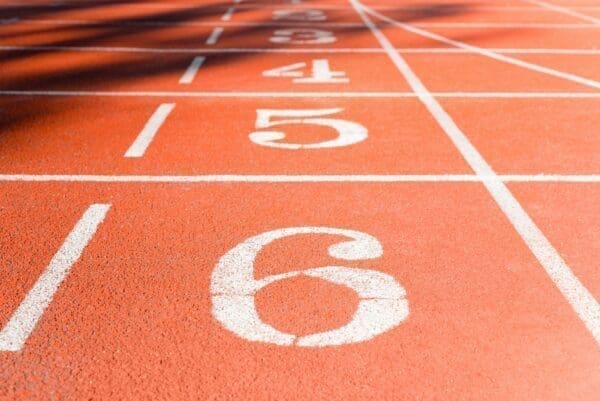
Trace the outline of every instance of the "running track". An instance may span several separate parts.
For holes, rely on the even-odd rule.
[[[537,400],[594,401],[600,393],[600,6],[598,0],[406,1],[378,0],[67,1],[1,0],[0,9],[0,400]]]

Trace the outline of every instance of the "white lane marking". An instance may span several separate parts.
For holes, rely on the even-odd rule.
[[[191,84],[197,75],[198,71],[205,61],[207,57],[201,56],[196,56],[192,61],[183,75],[179,80],[179,84]]]
[[[176,105],[172,103],[166,103],[160,105],[153,114],[135,140],[126,152],[124,157],[131,158],[138,158],[142,157],[157,133],[166,120]]]
[[[208,98],[416,98],[419,94],[412,92],[207,92],[151,91],[57,91],[51,90],[47,91],[41,90],[36,91],[28,90],[0,90],[0,96],[14,96],[83,97],[145,97]],[[440,98],[476,98],[529,99],[591,99],[600,98],[600,92],[430,92],[434,96]]]
[[[444,36],[418,28],[413,25],[397,21],[383,15],[363,5],[364,11],[391,24],[399,27],[409,32],[440,42],[467,50],[481,55],[490,58],[527,69],[563,79],[600,90],[600,82],[594,80],[581,77],[577,75],[560,71],[521,60],[497,53],[486,49],[471,45],[455,40],[450,39]]]
[[[474,4],[468,6],[468,11],[473,12],[491,11],[504,12],[540,11],[538,7],[531,6]],[[199,5],[196,3],[183,3],[177,2],[177,4],[166,2],[137,2],[136,7],[168,9],[178,9],[195,8]],[[423,5],[414,4],[416,5],[378,5],[372,8],[384,11],[423,10]],[[255,4],[243,4],[238,6],[241,8],[253,9],[264,8],[280,8],[282,4],[267,4],[262,2]],[[319,4],[319,9],[330,10],[352,10],[350,6],[334,4]],[[2,3],[2,7],[29,7],[34,6],[39,7],[41,3],[28,3],[17,2],[13,3]],[[600,6],[588,5],[574,5],[569,8],[582,11],[600,11]],[[301,0],[289,0],[297,8],[313,8],[316,6],[310,3],[302,4]],[[89,1],[85,2],[78,1],[78,5],[92,4],[95,5],[98,3]],[[234,0],[233,4],[240,4],[243,0]],[[53,2],[48,4],[48,6],[54,6]],[[58,5],[63,5],[67,3],[62,2]]]
[[[528,247],[592,335],[598,344],[600,344],[600,305],[593,296],[574,274],[566,263],[516,199],[505,184],[476,149],[450,116],[425,86],[400,54],[396,52],[387,37],[372,22],[367,13],[367,9],[357,0],[349,0],[357,12],[380,44],[386,51],[390,59],[414,91],[419,94],[419,99],[442,128],[461,154],[477,175],[486,177],[483,184]]]
[[[223,15],[222,14],[221,20],[224,21],[230,21],[235,11],[235,7],[229,7]]]
[[[514,174],[489,177],[470,174],[414,175],[230,175],[93,175],[26,174],[0,174],[0,182],[65,182],[98,183],[234,183],[372,183],[434,182],[444,182],[461,183],[482,182],[488,180],[500,180],[504,182],[547,183],[600,183],[600,174],[584,175],[567,175],[547,174],[525,175]]]
[[[211,33],[209,37],[207,39],[205,43],[207,45],[215,45],[219,39],[225,28],[221,27],[216,27]]]
[[[225,13],[221,18],[221,22],[210,22],[206,21],[194,22],[152,21],[125,21],[97,20],[77,20],[47,19],[21,19],[20,22],[26,24],[61,25],[83,26],[88,25],[96,26],[100,25],[113,26],[133,26],[180,27],[208,27],[225,25],[232,27],[256,27],[319,28],[359,28],[364,26],[360,23],[350,22],[309,22],[289,21],[283,22],[279,21],[259,22],[230,22],[232,14]],[[564,29],[568,30],[577,29],[598,29],[599,25],[580,23],[555,23],[533,22],[417,22],[412,24],[414,27],[431,28],[462,29],[502,29]]]
[[[7,25],[15,23],[19,21],[21,19],[18,17],[14,17],[12,18],[4,19],[0,19],[0,25]]]
[[[544,1],[536,0],[524,0],[530,3],[534,4],[546,9],[550,10],[567,15],[586,21],[590,22],[596,25],[600,25],[600,18],[596,18],[573,10],[573,9],[549,3]]]
[[[161,48],[127,47],[81,46],[0,46],[0,51],[59,51],[88,52],[151,53],[166,54],[211,53],[270,53],[293,54],[298,53],[305,54],[334,53],[385,53],[381,48],[224,48],[220,49],[210,48]],[[496,53],[513,54],[545,54],[552,55],[556,54],[569,55],[600,55],[600,49],[551,48],[486,48]],[[397,52],[408,54],[438,54],[473,54],[470,50],[452,47],[445,48],[397,48]]]
[[[79,259],[87,245],[93,237],[98,227],[102,222],[111,206],[107,204],[94,204],[89,207],[67,237],[48,265],[0,333],[0,351],[20,351],[36,326],[42,315],[51,302],[57,290],[66,277],[73,266]]]

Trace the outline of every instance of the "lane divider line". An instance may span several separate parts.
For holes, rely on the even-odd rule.
[[[0,19],[0,25],[8,25],[13,24],[21,20],[20,19],[19,17],[12,17],[14,18],[4,19]]]
[[[170,53],[176,54],[197,53],[277,53],[287,54],[306,53],[310,54],[329,53],[385,53],[381,48],[224,48],[220,49],[210,48],[161,48],[127,47],[81,46],[24,46],[0,45],[0,51],[57,51],[92,52],[159,53],[157,54]],[[600,55],[600,49],[553,48],[486,48],[485,50],[506,54],[575,55]],[[395,48],[398,52],[406,54],[438,54],[472,54],[473,52],[467,49],[452,47],[444,47],[442,48]]]
[[[19,20],[24,24],[67,25],[77,26],[81,25],[100,26],[119,26],[130,27],[141,26],[146,27],[150,26],[163,27],[205,27],[220,26],[225,22],[227,26],[236,27],[278,27],[299,28],[304,27],[313,28],[317,27],[340,28],[359,28],[364,26],[360,23],[350,22],[321,22],[317,21],[307,22],[290,21],[286,22],[271,21],[267,22],[229,22],[236,8],[231,7],[232,11],[228,9],[221,18],[221,22],[203,21],[196,22],[152,21],[124,21],[96,20],[84,20],[44,19],[40,18]],[[533,22],[418,22],[412,26],[426,28],[467,29],[553,29],[564,29],[568,30],[577,29],[586,29],[597,30],[599,26],[592,23],[555,23]]]
[[[425,183],[440,182],[463,183],[483,182],[487,180],[499,180],[503,182],[526,183],[600,183],[600,174],[578,175],[539,174],[529,175],[512,174],[489,177],[472,174],[442,174],[434,175],[422,174],[388,175],[384,174],[366,175],[312,175],[308,174],[296,175],[237,175],[233,174],[217,175],[89,175],[67,174],[0,174],[0,182],[31,182],[35,183],[54,182],[95,183],[191,183],[412,183]]]
[[[74,264],[79,260],[84,250],[94,236],[99,226],[103,221],[112,205],[106,204],[93,204],[88,208],[69,234],[46,268],[9,320],[0,333],[0,351],[8,351],[15,352],[20,351],[36,326],[42,315],[50,304],[56,292],[69,273]]]
[[[224,28],[222,27],[216,27],[211,33],[209,37],[207,39],[205,43],[207,45],[215,45],[218,41],[224,30]]]
[[[143,156],[154,138],[166,120],[169,115],[175,107],[175,103],[166,103],[160,105],[153,114],[135,140],[126,152],[124,157],[129,158],[139,158]]]
[[[596,18],[573,10],[570,8],[565,7],[543,1],[537,0],[524,0],[530,3],[537,5],[543,8],[567,15],[586,21],[593,23],[595,25],[600,25],[600,18]]]
[[[539,228],[491,167],[436,99],[428,90],[402,56],[395,51],[390,41],[372,21],[367,14],[368,10],[357,0],[349,0],[358,14],[382,47],[398,70],[414,91],[419,94],[419,99],[438,123],[476,174],[487,178],[482,183],[551,279],[596,341],[600,346],[600,304],[583,284],[579,280]]]
[[[414,92],[294,92],[227,92],[161,91],[71,91],[41,90],[0,90],[0,96],[37,96],[60,97],[135,97],[200,98],[365,98],[414,98],[420,95]],[[600,98],[600,92],[430,92],[433,96],[439,98],[508,99],[591,99]]]
[[[191,84],[195,78],[199,70],[207,58],[203,56],[196,56],[192,61],[185,72],[179,80],[179,84]]]
[[[553,69],[497,53],[486,49],[448,38],[444,36],[421,29],[407,23],[397,21],[375,11],[368,7],[364,6],[364,12],[414,34],[453,46],[465,49],[489,58],[555,77],[556,77],[600,90],[600,82],[590,79],[584,78],[574,74],[563,72]]]

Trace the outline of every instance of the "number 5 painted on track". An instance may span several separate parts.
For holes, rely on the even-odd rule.
[[[266,232],[252,237],[233,248],[220,259],[212,274],[211,283],[212,312],[214,317],[226,328],[240,337],[250,341],[269,343],[284,346],[319,347],[340,345],[367,341],[397,326],[409,316],[409,308],[405,291],[392,276],[379,271],[341,266],[326,266],[268,276],[259,280],[254,280],[254,261],[262,248],[279,239],[295,235],[322,234],[342,236],[350,239],[330,246],[328,252],[331,257],[344,260],[362,260],[380,258],[383,252],[381,245],[377,239],[365,233],[353,230],[325,227],[293,227]],[[350,322],[338,329],[302,336],[282,332],[261,320],[255,306],[255,294],[261,289],[273,283],[300,275],[304,275],[325,280],[339,285],[343,285],[356,292],[359,298],[358,308]]]
[[[248,136],[253,143],[263,146],[290,150],[307,149],[332,148],[353,145],[366,139],[368,135],[368,130],[363,126],[357,123],[341,119],[319,118],[317,117],[332,115],[344,110],[341,108],[333,108],[331,109],[311,109],[307,110],[285,109],[281,110],[267,109],[257,109],[257,115],[256,128],[260,129],[289,124],[310,124],[324,126],[332,128],[338,132],[338,137],[332,140],[309,144],[304,144],[279,142],[275,142],[285,138],[285,133],[280,131],[255,131]],[[281,117],[285,119],[275,121],[271,120],[275,117]]]

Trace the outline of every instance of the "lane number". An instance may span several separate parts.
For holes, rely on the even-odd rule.
[[[277,10],[273,12],[273,20],[278,21],[284,20],[289,21],[302,21],[319,22],[326,21],[327,17],[323,11],[314,9],[302,10],[290,10],[286,9],[284,10]]]
[[[265,232],[247,239],[233,248],[220,259],[212,274],[210,287],[213,316],[227,329],[246,340],[286,346],[315,347],[336,346],[367,341],[397,326],[409,316],[409,307],[405,291],[392,276],[379,271],[341,266],[325,266],[267,276],[259,280],[254,279],[254,261],[262,249],[276,240],[291,236],[317,234],[341,236],[349,238],[328,248],[328,254],[333,258],[351,261],[374,259],[381,257],[383,253],[382,245],[374,236],[358,231],[327,227],[292,227]],[[359,303],[353,318],[346,325],[332,330],[301,336],[283,332],[261,320],[255,305],[255,295],[261,289],[273,283],[301,275],[316,278],[343,285],[356,292],[359,298]]]
[[[279,141],[286,137],[285,133],[281,131],[274,131],[264,130],[252,132],[248,137],[252,142],[258,145],[275,148],[292,150],[307,149],[333,148],[347,146],[355,144],[365,140],[368,136],[368,130],[360,124],[342,119],[322,118],[321,117],[339,113],[344,110],[341,108],[333,108],[329,109],[308,109],[304,110],[292,109],[257,109],[256,129],[263,129],[284,125],[295,124],[317,125],[329,127],[335,130],[338,134],[337,138],[330,140],[307,144],[283,142]],[[273,118],[283,118],[274,122]]]
[[[331,31],[309,28],[294,28],[290,29],[284,29],[276,30],[270,40],[271,43],[282,44],[305,45],[330,44],[338,41]]]
[[[296,63],[264,71],[262,75],[265,77],[292,78],[292,83],[307,84],[320,84],[343,83],[348,83],[349,79],[344,71],[332,71],[330,67],[327,59],[312,59],[312,67],[310,71],[310,75],[306,77],[304,71],[307,67],[307,62],[302,62]]]

